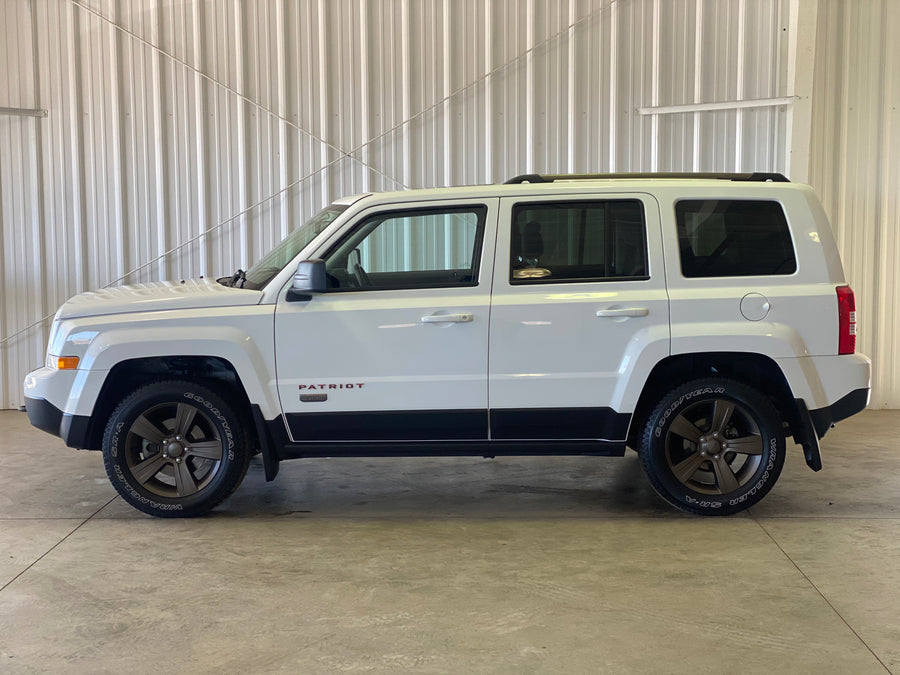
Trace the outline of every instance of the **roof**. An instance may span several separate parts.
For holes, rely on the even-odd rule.
[[[650,187],[683,189],[687,192],[706,192],[712,197],[728,198],[754,193],[759,197],[777,191],[792,190],[809,190],[808,186],[798,183],[791,183],[781,173],[623,173],[619,174],[523,174],[500,184],[490,184],[416,189],[359,195],[354,198],[346,198],[338,203],[352,203],[357,200],[365,204],[422,201],[433,199],[477,199],[508,196],[568,194],[582,193],[587,190],[601,192],[650,192]]]

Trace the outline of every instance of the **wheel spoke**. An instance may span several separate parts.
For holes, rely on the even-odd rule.
[[[685,484],[688,482],[700,466],[707,458],[701,455],[700,452],[696,452],[673,467],[673,472],[676,478],[681,482]]]
[[[763,446],[762,437],[755,435],[748,436],[736,439],[728,439],[725,445],[725,450],[748,455],[763,455]]]
[[[165,436],[165,432],[161,430],[145,416],[141,415],[135,420],[130,429],[130,433],[134,434],[154,443],[158,444],[162,442]]]
[[[197,486],[186,460],[175,464],[175,472],[176,490],[179,497],[187,496],[197,492]]]
[[[729,464],[725,460],[721,455],[718,459],[713,459],[712,463],[715,473],[717,486],[721,494],[726,494],[738,489],[739,484]]]
[[[698,443],[700,438],[704,433],[682,415],[678,415],[673,421],[670,427],[670,431],[694,443]]]
[[[221,460],[223,448],[221,441],[215,440],[205,441],[190,444],[189,448],[187,449],[188,455],[213,460]]]
[[[721,399],[716,399],[714,404],[713,419],[710,431],[714,432],[723,433],[725,428],[730,420],[735,407],[735,403]]]
[[[175,433],[180,435],[184,438],[187,438],[188,434],[193,426],[193,422],[197,411],[196,407],[183,403],[178,403],[175,424]]]
[[[132,467],[131,472],[135,479],[142,485],[152,478],[167,464],[167,461],[160,452]]]

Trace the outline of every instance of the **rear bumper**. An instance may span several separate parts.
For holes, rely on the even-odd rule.
[[[860,412],[869,404],[870,388],[860,388],[851,392],[829,406],[809,411],[809,415],[818,438],[824,437],[830,427],[837,422],[847,418]]]
[[[848,397],[848,392],[853,396],[861,397],[860,391],[867,392],[871,386],[871,361],[861,353],[850,355],[825,355],[774,359],[781,369],[795,398],[803,399],[810,411],[826,410],[840,404],[841,400]]]
[[[822,467],[820,451],[818,440],[823,437],[829,428],[835,423],[861,411],[868,405],[870,391],[867,387],[853,391],[829,406],[809,411],[803,399],[795,399],[795,408],[789,420],[794,440],[802,446],[807,464],[814,471],[819,471]]]
[[[73,415],[64,413],[46,399],[25,397],[26,410],[30,423],[35,427],[61,438],[67,446],[75,448],[84,448],[88,446],[88,430],[90,418],[86,416]]]

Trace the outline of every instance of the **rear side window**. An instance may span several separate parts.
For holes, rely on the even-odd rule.
[[[797,269],[794,248],[782,206],[777,201],[727,200],[682,200],[675,204],[682,272],[685,277],[716,277],[782,275],[793,274]]]
[[[643,205],[639,200],[604,200],[606,201],[534,203],[516,204],[512,213],[510,283],[520,284],[591,281],[647,280],[647,257]]]

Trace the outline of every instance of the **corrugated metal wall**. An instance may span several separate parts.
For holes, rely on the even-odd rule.
[[[0,0],[4,20],[0,58],[0,107],[47,109],[47,117],[0,116],[0,217],[2,221],[3,306],[0,310],[0,407],[20,405],[23,373],[41,363],[49,315],[71,294],[116,283],[225,274],[256,259],[298,223],[334,197],[359,191],[497,181],[522,172],[665,170],[785,170],[787,123],[784,108],[764,102],[755,107],[695,113],[652,111],[661,106],[784,97],[786,93],[788,0],[277,0],[254,2],[145,0]]]
[[[872,407],[900,408],[900,358],[897,353],[900,336],[900,165],[900,46],[896,45],[900,29],[900,3],[895,0],[860,0],[856,2],[821,0],[818,5],[818,19],[809,182],[816,188],[834,226],[848,278],[856,294],[859,317],[859,349],[873,358],[873,386]]]

